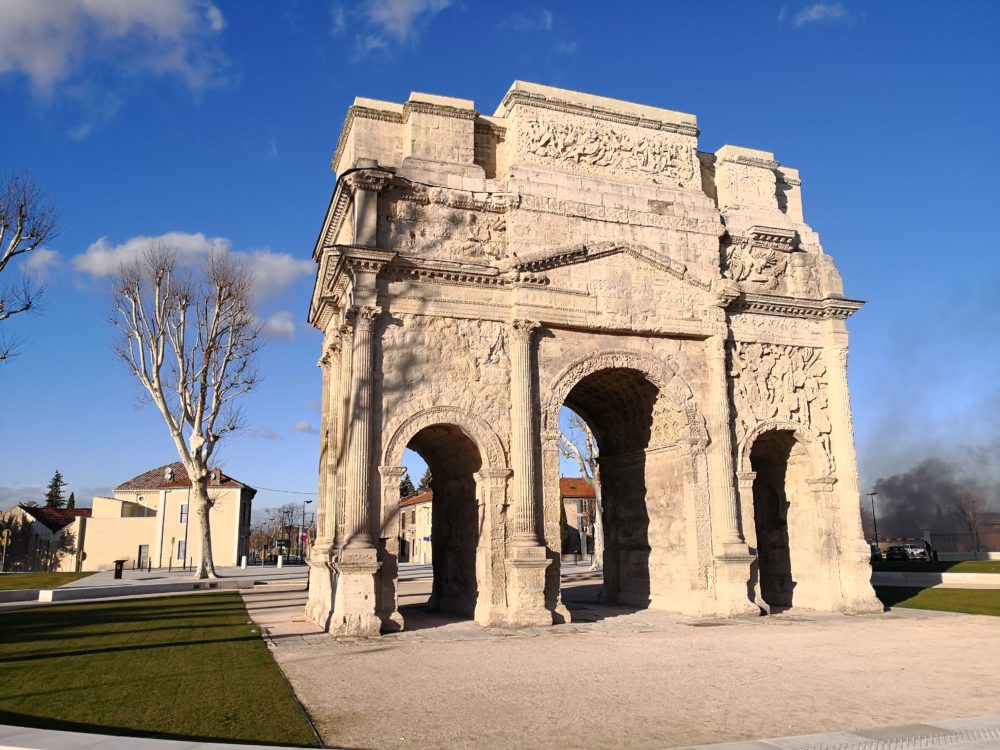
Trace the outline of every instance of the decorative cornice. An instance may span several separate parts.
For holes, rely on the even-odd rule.
[[[474,131],[476,135],[488,135],[500,141],[506,140],[506,128],[492,123],[481,120],[477,120],[474,127]]]
[[[779,161],[764,159],[743,155],[723,157],[720,161],[723,163],[731,163],[774,171],[779,169],[780,165]]]
[[[508,110],[513,106],[519,104],[573,114],[620,124],[633,126],[697,137],[701,131],[694,125],[657,120],[624,113],[594,105],[584,105],[550,99],[543,95],[519,90],[510,90],[501,103],[501,107]]]
[[[378,169],[362,169],[354,171],[343,177],[342,181],[355,190],[361,190],[377,192],[383,190],[391,181],[393,176],[389,171]]]
[[[511,258],[510,266],[518,271],[529,271],[540,272],[563,266],[586,262],[619,253],[628,254],[705,291],[710,290],[711,284],[697,279],[689,274],[685,265],[642,245],[616,242],[586,243],[551,248]]]
[[[774,295],[745,293],[732,305],[732,312],[749,312],[805,319],[831,319],[844,320],[862,307],[865,302],[838,297],[830,297],[818,300],[803,300]]]
[[[349,108],[342,127],[335,152],[331,160],[330,169],[335,170],[347,143],[347,137],[355,119],[361,118],[400,124],[404,121],[402,113],[354,105]]]
[[[402,121],[406,122],[412,113],[427,114],[438,116],[451,117],[466,120],[475,120],[480,114],[472,109],[458,108],[445,105],[419,101],[408,101],[403,106],[403,112]]]
[[[747,232],[747,238],[753,246],[786,252],[792,252],[796,244],[797,232],[793,229],[753,225]]]

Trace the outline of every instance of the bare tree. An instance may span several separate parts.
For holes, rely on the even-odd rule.
[[[232,257],[219,253],[208,258],[200,276],[178,272],[175,249],[164,246],[150,246],[139,258],[121,268],[113,286],[114,324],[121,334],[115,353],[127,364],[161,414],[192,484],[201,537],[201,557],[195,570],[195,578],[216,578],[211,545],[210,511],[214,501],[209,495],[210,461],[221,438],[243,426],[240,412],[233,400],[253,389],[258,381],[253,365],[262,340],[261,328],[252,310],[252,289],[249,271]]]
[[[598,446],[591,430],[584,420],[577,413],[572,413],[569,419],[569,435],[565,432],[560,432],[560,450],[563,456],[577,462],[582,476],[590,482],[594,490],[595,496],[594,523],[594,552],[592,569],[597,570],[603,568],[604,541],[603,518],[603,509]]]
[[[979,506],[979,501],[973,497],[966,489],[962,489],[957,500],[952,503],[951,511],[961,524],[968,528],[971,540],[974,547],[974,555],[977,560],[980,556],[980,542],[979,535],[982,518],[982,512]]]
[[[39,248],[47,241],[55,236],[57,219],[54,209],[30,178],[25,175],[11,175],[0,181],[0,275],[4,272],[14,258],[25,255]],[[16,283],[0,287],[0,323],[4,323],[14,316],[32,310],[37,306],[42,290],[27,274],[22,273]],[[4,336],[0,340],[0,362],[7,361],[16,355],[20,341]]]

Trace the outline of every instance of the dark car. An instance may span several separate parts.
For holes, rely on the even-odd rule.
[[[879,547],[876,543],[870,543],[870,560],[873,561],[878,560],[882,560],[883,556],[881,551]]]
[[[891,546],[887,551],[885,557],[886,560],[907,560],[911,559],[907,550],[901,546]]]

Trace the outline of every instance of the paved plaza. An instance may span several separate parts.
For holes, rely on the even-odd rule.
[[[422,605],[431,587],[425,571],[403,571],[401,608],[409,629],[376,639],[339,639],[323,633],[303,615],[306,590],[260,588],[243,594],[253,618],[262,626],[277,660],[329,746],[391,748],[416,747],[675,747],[827,732],[862,732],[869,728],[913,725],[1000,713],[1000,629],[995,618],[900,609],[883,615],[790,614],[742,620],[700,620],[644,610],[600,607],[595,601],[601,583],[579,568],[564,578],[564,596],[574,616],[573,624],[523,629],[483,628],[471,622],[425,612]],[[879,747],[868,733],[787,747]],[[954,736],[946,746],[996,747],[999,738],[981,733]],[[925,742],[905,747],[943,747]],[[910,727],[908,737],[927,735]]]

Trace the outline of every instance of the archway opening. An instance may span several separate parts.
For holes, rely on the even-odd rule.
[[[478,447],[463,431],[454,425],[438,424],[421,429],[406,446],[421,458],[429,471],[429,491],[400,502],[400,543],[407,562],[400,567],[400,610],[411,629],[416,608],[471,619],[474,615],[479,594],[476,562],[482,524],[480,492],[476,479],[482,460]],[[428,587],[427,572],[432,580]]]
[[[799,584],[806,551],[814,525],[810,522],[811,494],[805,481],[810,475],[810,462],[805,449],[791,431],[777,430],[763,433],[753,444],[750,454],[751,469],[756,473],[753,483],[754,540],[748,540],[757,550],[757,575],[760,598],[772,614],[791,608],[797,599],[796,589]]]
[[[568,574],[563,579],[562,598],[577,622],[607,615],[594,612],[593,604],[645,608],[651,602],[651,571],[650,516],[648,504],[648,451],[651,447],[659,390],[640,371],[624,368],[608,368],[587,375],[574,386],[565,399],[564,407],[581,419],[593,434],[599,453],[597,465],[604,550],[596,549],[595,554],[603,558],[600,570],[604,579],[598,584],[592,574],[586,578]],[[585,503],[567,502],[562,481],[559,500],[564,504],[567,526],[576,527],[576,507],[585,507]],[[587,545],[594,545],[593,521],[590,517],[585,534]],[[571,535],[576,545],[580,545],[579,534]]]

